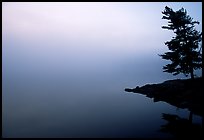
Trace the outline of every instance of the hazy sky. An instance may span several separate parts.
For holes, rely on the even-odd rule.
[[[2,2],[2,17],[3,61],[3,71],[9,70],[14,72],[18,71],[28,71],[28,69],[42,67],[65,70],[65,65],[74,71],[78,70],[82,68],[83,70],[98,69],[110,70],[112,66],[119,65],[126,62],[133,62],[130,64],[141,65],[147,61],[152,62],[153,66],[158,67],[162,70],[162,65],[158,66],[153,62],[158,61],[165,61],[160,59],[157,54],[163,53],[168,50],[164,43],[164,42],[171,39],[172,32],[161,28],[162,25],[167,25],[167,21],[162,18],[162,12],[166,5],[174,9],[172,10],[178,10],[182,7],[184,7],[192,18],[201,22],[201,24],[195,27],[200,31],[202,31],[202,2],[171,2],[167,3],[163,2],[118,2],[106,3],[79,2],[73,3],[69,2],[65,3],[55,3],[9,2]],[[16,68],[20,66],[27,66],[26,69]]]
[[[152,99],[147,100],[143,96],[126,93],[123,88],[130,87],[141,86],[148,83],[156,83],[175,78],[184,78],[183,75],[172,76],[172,74],[163,73],[162,67],[167,64],[167,60],[163,60],[157,55],[169,51],[163,43],[171,39],[172,32],[161,28],[163,25],[167,25],[167,21],[162,18],[162,12],[166,5],[176,10],[184,7],[192,18],[201,22],[196,28],[202,32],[202,2],[167,3],[159,2],[132,2],[92,3],[88,2],[84,3],[80,2],[73,3],[41,2],[37,3],[31,2],[2,2],[2,78],[3,118],[3,137],[53,137],[60,137],[107,136],[118,134],[122,136],[132,135],[152,137],[152,127],[160,127],[161,112],[169,110],[175,110],[158,101],[154,107]]]
[[[153,45],[156,46],[157,43],[163,41],[166,35],[168,35],[168,31],[162,30],[161,26],[167,23],[166,21],[161,19],[162,16],[161,11],[163,11],[165,6],[169,6],[176,10],[182,7],[186,8],[191,17],[198,21],[202,22],[202,6],[201,2],[186,2],[182,3],[176,2],[172,3],[152,2],[154,3],[148,2],[143,3],[141,2],[97,3],[88,2],[82,3],[83,2],[70,3],[72,2],[64,3],[30,3],[32,2],[25,3],[21,2],[15,3],[2,3],[2,11],[3,35],[4,39],[15,38],[26,40],[41,39],[45,40],[56,39],[54,41],[65,41],[70,40],[74,42],[79,41],[85,43],[98,42],[102,42],[117,46],[121,49],[128,47],[132,47],[132,49],[145,50],[145,51]],[[151,42],[154,43],[147,48],[135,45],[135,43],[140,44],[147,44]],[[198,29],[201,30],[201,23]],[[159,49],[162,46],[158,46]]]

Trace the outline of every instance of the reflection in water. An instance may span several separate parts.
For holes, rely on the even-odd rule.
[[[160,131],[163,132],[172,134],[174,137],[179,138],[203,138],[202,130],[203,132],[203,130],[200,124],[196,124],[192,123],[192,120],[190,119],[192,115],[192,113],[189,114],[190,118],[188,119],[182,118],[177,115],[171,114],[167,114],[163,113],[161,118],[169,122],[168,123],[164,125],[162,125]]]

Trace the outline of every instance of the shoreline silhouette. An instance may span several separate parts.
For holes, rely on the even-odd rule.
[[[203,133],[202,135],[204,123],[203,106],[203,88],[202,83],[203,77],[198,77],[200,78],[190,79],[183,79],[169,80],[162,82],[164,83],[152,84],[147,84],[141,87],[137,86],[136,88],[125,88],[126,93],[127,92],[131,92],[145,95],[149,98],[153,98],[154,103],[155,102],[162,101],[170,104],[179,108],[186,109],[190,110],[189,116],[187,119],[181,118],[176,115],[167,114],[163,113],[162,118],[169,122],[165,125],[161,126],[161,131],[173,134],[176,138],[185,137],[190,137],[199,138],[203,137]],[[201,116],[202,120],[201,124],[193,124],[193,114],[195,114]],[[184,130],[184,133],[180,133],[183,132]],[[184,129],[182,130],[179,129]]]
[[[150,98],[153,98],[154,102],[163,101],[168,103],[179,108],[186,108],[194,114],[198,115],[203,117],[203,88],[202,83],[203,77],[198,77],[200,78],[190,79],[183,79],[169,80],[162,82],[164,83],[152,84],[147,84],[141,87],[137,86],[136,88],[125,88],[125,92],[130,92],[137,93],[145,95]]]

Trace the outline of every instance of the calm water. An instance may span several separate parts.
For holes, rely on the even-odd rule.
[[[114,56],[106,58],[105,53],[92,54],[92,56],[86,55],[78,58],[75,54],[71,56],[66,54],[62,50],[55,53],[51,53],[39,50],[34,49],[30,50],[20,47],[3,47],[3,82],[2,80],[3,91],[2,98],[3,96],[3,137],[138,137],[171,137],[171,135],[159,132],[160,126],[168,123],[162,119],[162,113],[176,114],[182,117],[187,118],[189,114],[188,110],[178,109],[164,102],[159,102],[155,103],[150,99],[142,95],[124,92],[124,88],[131,87],[148,83],[161,82],[168,79],[175,78],[162,73],[160,59],[157,55],[153,56],[143,56],[139,62],[137,56],[123,57],[116,62]],[[194,116],[194,122],[200,122],[200,117]]]
[[[144,85],[148,83],[159,83],[169,79],[186,78],[182,75],[174,76],[162,72],[162,67],[168,63],[157,55],[162,54],[168,50],[164,43],[169,40],[174,36],[172,32],[165,31],[160,27],[167,25],[167,21],[162,20],[162,11],[167,5],[176,10],[182,7],[186,8],[195,20],[201,22],[197,29],[202,32],[202,3],[3,3],[2,6],[2,117],[2,132],[4,138],[13,137],[38,137],[58,138],[67,137],[106,137],[114,137],[118,138],[122,137],[147,138],[151,137],[155,138],[172,137],[171,135],[159,132],[161,125],[168,123],[162,119],[162,113],[175,114],[188,119],[189,112],[186,110],[178,109],[164,102],[159,102],[155,103],[144,95],[128,93],[123,90],[128,87],[131,88]],[[201,118],[197,116],[193,116],[193,122],[200,122]],[[200,70],[198,76],[202,75]]]

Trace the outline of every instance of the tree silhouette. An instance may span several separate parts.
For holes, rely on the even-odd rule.
[[[162,12],[163,16],[162,19],[164,19],[168,20],[168,25],[166,26],[162,26],[163,29],[173,30],[172,31],[177,35],[174,37],[169,41],[165,42],[165,43],[170,51],[165,53],[161,55],[158,56],[161,56],[163,60],[164,59],[172,61],[173,62],[164,66],[163,67],[164,72],[172,73],[174,75],[178,75],[176,74],[183,73],[187,77],[190,73],[191,79],[194,79],[194,70],[196,69],[200,69],[202,66],[202,55],[201,51],[202,47],[199,43],[202,41],[202,33],[196,30],[194,24],[199,24],[199,22],[197,21],[193,21],[193,17],[192,19],[182,7],[179,11],[174,11],[170,8],[166,6],[164,11]]]

